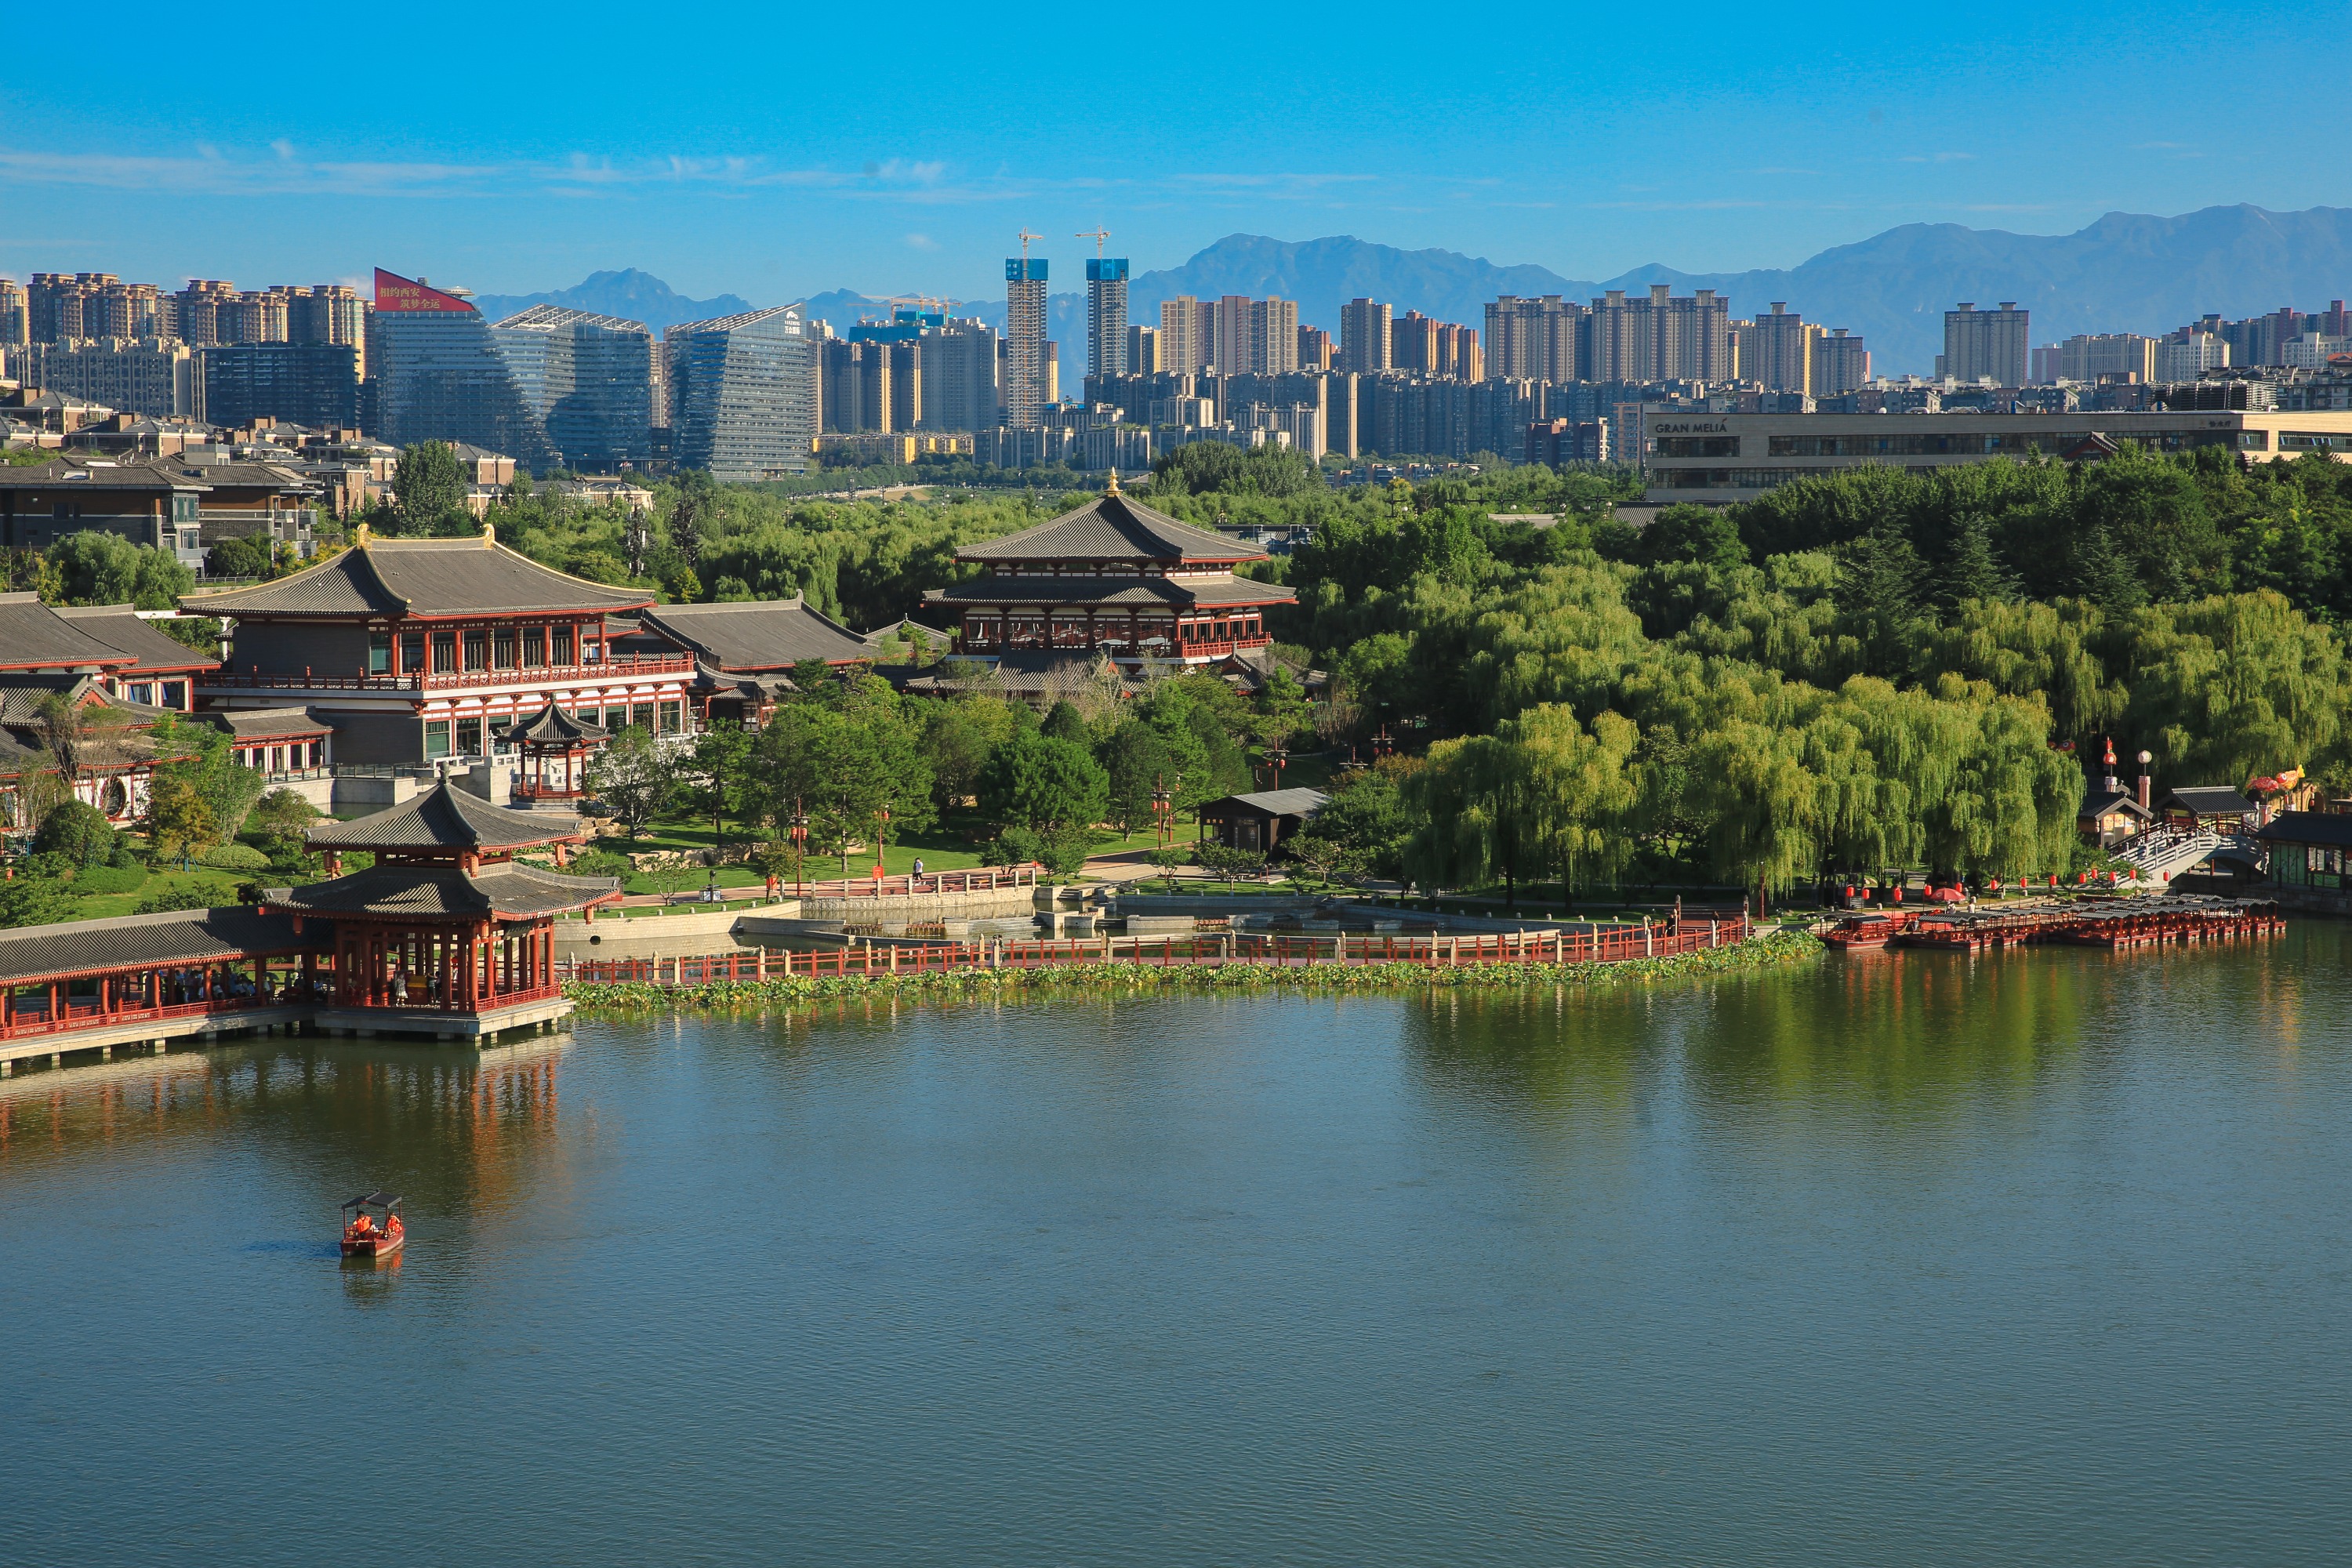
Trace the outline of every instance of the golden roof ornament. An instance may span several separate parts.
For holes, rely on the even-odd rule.
[[[481,546],[486,550],[495,548],[495,532],[493,524],[486,519],[483,523],[481,532]]]
[[[1107,492],[1107,496],[1116,496],[1120,494],[1118,473],[1115,467],[1109,470]]]
[[[370,525],[362,520],[356,526],[352,542],[354,547],[363,549],[368,546],[372,539],[372,531]]]

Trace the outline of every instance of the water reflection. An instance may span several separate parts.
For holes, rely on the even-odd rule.
[[[554,1144],[560,1110],[559,1075],[570,1037],[556,1036],[479,1052],[362,1041],[279,1040],[33,1074],[0,1082],[0,1176],[100,1155],[111,1159],[189,1141],[240,1141],[317,1187],[340,1196],[373,1185],[400,1192],[429,1213],[483,1212],[505,1205]]]

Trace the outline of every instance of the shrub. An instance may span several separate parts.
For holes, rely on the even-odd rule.
[[[239,902],[237,889],[226,883],[210,879],[181,883],[163,888],[142,901],[133,912],[144,914],[232,906]]]
[[[75,866],[102,866],[111,858],[116,849],[116,834],[101,812],[85,803],[75,799],[58,805],[42,822],[32,845],[37,852],[58,855]]]
[[[568,874],[584,877],[626,879],[632,874],[632,867],[625,855],[607,850],[596,849],[577,855],[563,870]]]
[[[208,848],[196,857],[197,863],[210,868],[237,871],[250,871],[263,869],[270,864],[269,857],[253,847],[240,843],[227,843]]]
[[[21,875],[0,884],[0,929],[45,924],[70,919],[73,906],[67,889],[55,880]]]

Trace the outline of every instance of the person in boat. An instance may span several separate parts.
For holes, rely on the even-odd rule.
[[[373,1234],[375,1227],[373,1220],[369,1214],[362,1210],[349,1226],[349,1233],[355,1239],[362,1239]]]

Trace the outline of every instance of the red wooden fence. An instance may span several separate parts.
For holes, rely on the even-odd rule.
[[[1473,964],[1613,962],[1699,952],[1744,941],[1749,931],[1744,915],[1726,919],[1685,921],[1681,931],[1638,926],[1465,936],[1346,935],[1199,935],[1180,937],[865,944],[803,952],[757,952],[677,958],[559,961],[560,977],[587,983],[686,985],[799,975],[907,974],[980,968],[1028,968],[1115,961],[1150,966],[1236,963],[1268,967],[1406,963],[1442,967]]]

